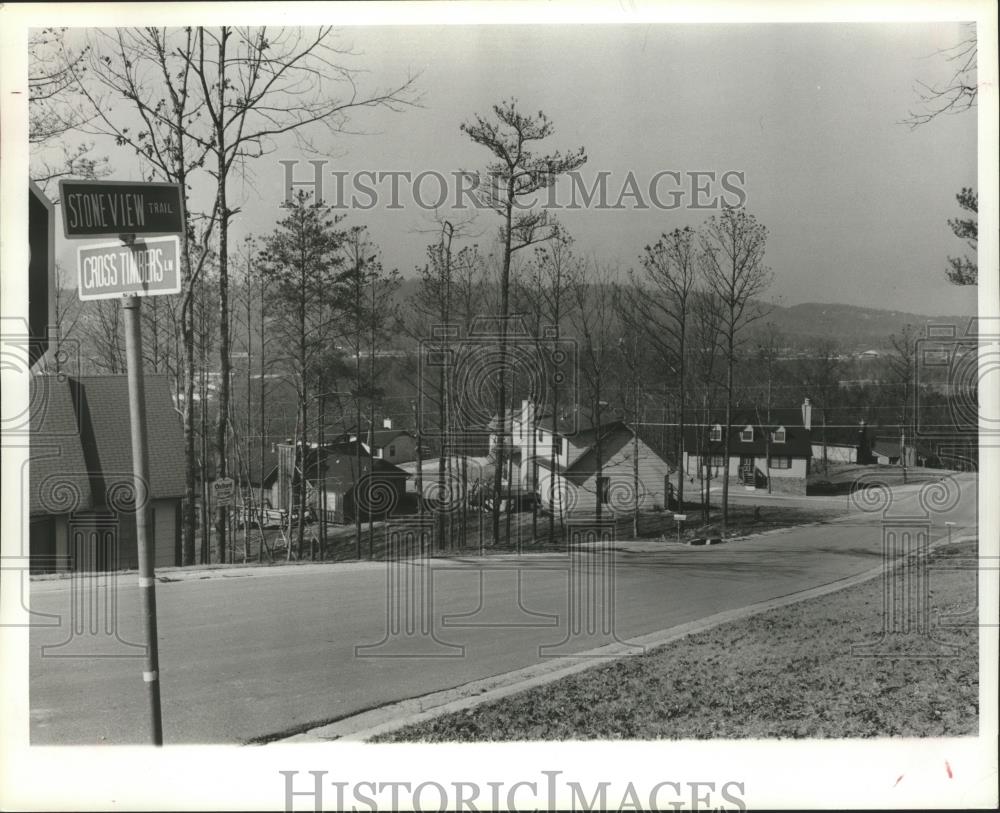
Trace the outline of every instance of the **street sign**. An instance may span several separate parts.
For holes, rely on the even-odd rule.
[[[688,515],[684,514],[674,514],[673,516],[674,520],[679,522],[684,521],[686,521]]]
[[[179,238],[175,236],[149,239],[137,239],[131,247],[120,242],[81,246],[78,251],[79,298],[84,301],[108,298],[117,298],[125,295],[148,296],[180,293]]]
[[[235,481],[231,478],[220,478],[213,482],[213,494],[215,501],[216,507],[225,507],[234,505],[235,499]]]
[[[59,184],[63,213],[64,236],[68,238],[115,237],[124,234],[151,236],[181,234],[183,230],[183,193],[178,183],[61,180]]]

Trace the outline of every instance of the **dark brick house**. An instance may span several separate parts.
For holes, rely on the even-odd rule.
[[[727,474],[731,486],[766,489],[770,478],[771,492],[805,495],[812,454],[811,409],[807,401],[801,408],[770,409],[770,421],[763,420],[763,410],[737,408],[733,410],[731,426],[725,427],[725,413],[713,413],[707,421],[701,416],[692,416],[693,425],[685,428],[683,465],[685,474],[696,482],[706,477],[720,482]],[[725,460],[725,434],[731,433],[729,461]]]

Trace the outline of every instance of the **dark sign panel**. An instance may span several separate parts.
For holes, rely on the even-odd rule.
[[[52,204],[41,190],[33,183],[29,183],[29,210],[28,231],[30,252],[28,274],[29,326],[29,364],[34,365],[48,349],[50,328],[55,326],[54,299],[55,294],[54,251],[55,227],[55,214]]]
[[[63,213],[64,235],[69,238],[118,236],[124,234],[148,236],[181,234],[183,230],[183,195],[179,184],[161,183],[63,180],[59,184]]]

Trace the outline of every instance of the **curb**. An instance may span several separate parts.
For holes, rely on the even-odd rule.
[[[735,609],[721,612],[699,620],[634,638],[627,643],[619,642],[499,675],[470,682],[454,688],[396,702],[363,712],[283,738],[271,740],[276,743],[317,743],[334,741],[364,742],[373,737],[450,713],[464,710],[564,678],[611,661],[632,656],[732,621],[741,620],[764,612],[826,595],[864,583],[882,575],[886,570],[881,566],[827,584]],[[978,534],[953,537],[951,544],[977,539]],[[946,536],[930,544],[930,550],[949,542]]]

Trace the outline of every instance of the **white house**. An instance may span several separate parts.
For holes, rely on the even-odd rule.
[[[522,490],[535,491],[543,508],[569,514],[595,512],[599,500],[603,511],[614,513],[630,513],[634,510],[652,510],[666,508],[669,491],[670,465],[621,420],[610,420],[596,424],[578,414],[555,422],[550,416],[535,418],[533,403],[523,400],[521,410],[512,416],[511,441]]]

